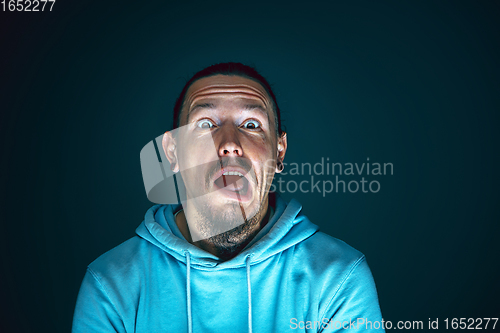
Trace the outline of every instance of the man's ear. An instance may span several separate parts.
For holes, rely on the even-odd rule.
[[[166,157],[171,165],[171,170],[176,174],[179,170],[179,166],[177,156],[176,145],[176,141],[172,133],[173,132],[165,132],[163,136],[162,142],[162,146]]]
[[[276,173],[281,173],[283,170],[283,160],[284,160],[287,148],[287,136],[286,132],[282,132],[281,136],[278,139],[277,146],[278,144],[277,161]],[[281,163],[281,168],[280,166]]]

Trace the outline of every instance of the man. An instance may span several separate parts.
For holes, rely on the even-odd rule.
[[[287,145],[287,136],[281,129],[279,109],[270,85],[255,69],[238,63],[224,63],[211,66],[197,73],[187,82],[174,107],[174,130],[166,133],[162,139],[163,150],[173,172],[183,180],[185,195],[180,204],[154,206],[148,210],[136,236],[103,255],[89,265],[80,290],[74,315],[73,332],[315,332],[349,330],[370,331],[383,327],[373,278],[363,255],[343,242],[324,234],[302,214],[300,204],[293,200],[288,203],[269,191],[274,175],[282,171]]]

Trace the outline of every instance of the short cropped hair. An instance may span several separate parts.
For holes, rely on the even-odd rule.
[[[280,111],[274,94],[268,81],[254,68],[241,63],[231,62],[224,63],[219,63],[208,67],[194,74],[184,87],[176,101],[174,109],[173,125],[174,129],[180,127],[180,117],[186,93],[190,86],[196,81],[202,78],[218,75],[239,76],[253,80],[262,85],[272,100],[275,119],[276,131],[278,135],[282,135]]]

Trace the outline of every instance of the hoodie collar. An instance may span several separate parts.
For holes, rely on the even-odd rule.
[[[256,263],[264,260],[275,254],[279,253],[309,237],[317,231],[318,227],[310,222],[306,217],[300,214],[301,204],[292,199],[288,204],[277,194],[275,212],[271,219],[242,252],[230,260],[222,261],[216,256],[193,245],[186,241],[180,232],[174,220],[174,213],[178,210],[180,205],[155,205],[146,212],[145,219],[135,231],[139,236],[171,255],[180,261],[186,263],[186,251],[190,253],[191,266],[201,269],[210,269],[215,267],[219,269],[241,267],[246,265],[247,256],[251,256],[251,263]]]

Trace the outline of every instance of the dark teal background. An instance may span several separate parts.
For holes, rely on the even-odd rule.
[[[295,197],[303,204],[303,212],[326,233],[341,239],[365,253],[375,278],[384,319],[393,321],[455,318],[500,317],[499,295],[499,150],[500,72],[499,61],[500,5],[498,1],[449,1],[286,2],[266,4],[226,1],[179,4],[174,2],[56,1],[52,12],[0,12],[1,231],[0,332],[69,332],[78,289],[88,264],[103,253],[133,236],[150,204],[145,195],[138,154],[145,144],[171,127],[173,102],[192,73],[215,62],[238,61],[255,66],[273,84],[289,139],[286,162],[319,162],[323,156],[333,162],[393,162],[395,175],[378,177],[382,188],[379,193],[284,194],[285,198]]]

